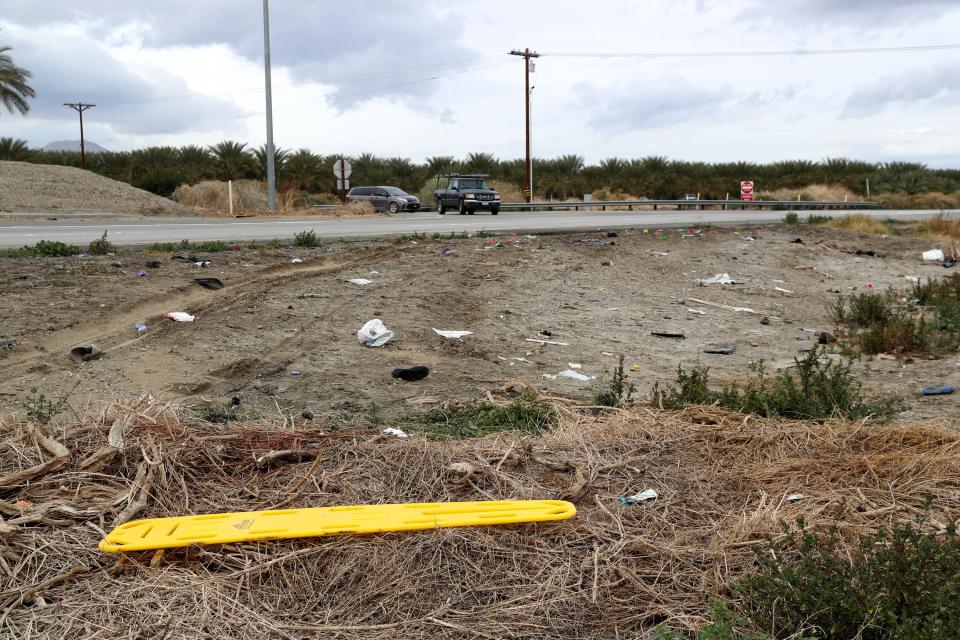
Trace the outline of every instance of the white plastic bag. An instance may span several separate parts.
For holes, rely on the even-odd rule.
[[[374,281],[368,279],[362,278],[354,278],[347,281],[356,285],[363,286],[368,285],[374,282]]]
[[[393,332],[387,329],[380,319],[372,319],[364,324],[357,333],[357,337],[361,344],[370,347],[378,347],[383,345],[390,341],[394,336]]]
[[[189,314],[184,312],[177,311],[175,312],[171,312],[167,314],[167,318],[174,321],[181,322],[191,322],[195,320],[195,316]]]
[[[934,249],[932,250],[924,251],[922,254],[922,259],[925,261],[943,261],[945,258],[943,251],[939,249]]]
[[[470,331],[460,330],[439,330],[433,327],[433,331],[438,335],[450,339],[457,339],[474,334]]]

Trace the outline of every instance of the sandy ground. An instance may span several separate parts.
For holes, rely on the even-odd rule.
[[[124,214],[173,216],[178,215],[195,215],[194,211],[170,200],[117,181],[78,168],[18,162],[0,161],[0,212],[44,212],[48,213],[105,212]]]
[[[391,243],[339,243],[313,249],[289,247],[246,249],[202,256],[214,262],[206,268],[171,259],[170,255],[129,252],[105,258],[0,259],[0,336],[18,340],[15,348],[0,348],[0,411],[22,411],[24,395],[34,386],[52,399],[73,391],[69,401],[77,408],[132,394],[151,393],[192,404],[225,404],[236,396],[249,416],[308,410],[323,418],[349,421],[378,413],[388,417],[429,408],[434,401],[470,399],[510,378],[521,378],[548,392],[589,398],[591,383],[551,377],[575,363],[586,376],[604,376],[622,353],[639,397],[647,397],[655,380],[672,380],[678,366],[707,365],[716,379],[743,379],[751,363],[763,360],[772,369],[788,365],[801,349],[812,347],[819,331],[832,329],[828,308],[839,295],[872,288],[908,288],[904,275],[930,277],[948,274],[941,266],[921,263],[919,253],[929,245],[924,240],[865,236],[819,228],[771,228],[648,233],[636,230],[618,234],[517,236],[440,241],[401,239]],[[910,407],[897,420],[960,414],[955,396],[924,398],[917,393],[922,384],[957,384],[959,359],[954,355],[937,359],[862,359],[855,366],[870,394],[901,396]],[[382,348],[361,347],[354,333],[367,320],[378,317],[397,335]],[[91,342],[107,351],[102,359],[77,364],[66,356],[71,347]],[[427,379],[411,383],[392,380],[391,368],[419,364],[432,369]],[[725,272],[744,284],[699,286],[696,280]],[[226,288],[213,292],[190,283],[196,277],[220,277]],[[197,314],[193,323],[176,323],[163,318],[171,310]],[[438,337],[432,329],[474,331],[461,341]],[[734,345],[734,355],[703,354],[707,345]],[[757,313],[735,312],[692,300],[753,309]],[[683,333],[683,340],[653,337],[653,330]],[[554,345],[526,341],[547,330]],[[363,287],[348,282],[353,277],[375,281]],[[856,250],[881,252],[883,258],[853,254]],[[149,327],[140,337],[133,326],[140,321]]]

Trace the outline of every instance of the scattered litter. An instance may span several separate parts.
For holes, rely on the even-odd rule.
[[[788,294],[792,294],[794,292],[792,291],[775,285],[774,290],[776,291]]]
[[[794,493],[787,496],[786,499],[789,502],[794,502],[808,498],[805,494],[799,493]]]
[[[944,268],[952,268],[957,264],[957,260],[953,258],[948,258],[944,260],[943,265]]]
[[[348,279],[348,282],[356,285],[363,286],[373,283],[375,281],[369,279],[361,278]]]
[[[450,339],[459,339],[473,334],[473,331],[457,330],[439,330],[433,327],[433,331],[438,335]]]
[[[669,332],[657,331],[652,331],[650,335],[657,337],[668,338],[680,340],[681,339],[685,339],[685,335],[682,333]]]
[[[391,427],[388,427],[383,430],[383,434],[391,435],[402,438],[407,438],[409,434],[399,429]]]
[[[935,386],[933,387],[924,387],[920,390],[922,394],[927,396],[938,395],[946,395],[951,394],[955,392],[955,388],[952,386]]]
[[[0,348],[13,348],[17,343],[15,339],[7,338],[0,338]]]
[[[706,315],[706,311],[699,309],[692,308],[688,308],[687,311],[694,314],[701,315]]]
[[[197,278],[192,280],[193,282],[204,288],[215,290],[221,289],[225,286],[222,281],[216,278]]]
[[[667,252],[653,252],[653,255],[663,257],[664,257],[671,255]]]
[[[548,379],[554,380],[557,379],[558,376],[557,375],[547,374],[543,374],[542,377]]]
[[[523,357],[514,357],[513,360],[520,362],[532,364],[534,363]]]
[[[823,345],[829,344],[831,340],[831,337],[829,333],[825,331],[819,333],[818,340],[818,344]]]
[[[906,275],[901,276],[901,277],[908,281],[916,283],[919,283],[920,279],[918,276]]]
[[[618,498],[618,500],[621,504],[630,505],[644,502],[658,498],[658,494],[656,490],[648,489],[640,493],[634,495]]]
[[[801,328],[801,331],[811,333],[817,333],[819,330],[815,328]]]
[[[378,347],[383,345],[390,341],[394,336],[394,332],[388,330],[380,319],[373,319],[366,322],[357,332],[357,337],[360,343],[368,347]]]
[[[804,244],[804,242],[801,238],[797,238],[791,241],[790,242],[790,243],[797,244]]]
[[[760,320],[760,324],[763,325],[770,325],[770,319],[767,317],[765,317]]]
[[[568,367],[571,369],[580,369],[582,368],[582,364],[568,362]]]
[[[794,267],[795,270],[802,271],[811,270],[815,270],[815,267],[813,265],[809,265],[803,264],[805,265],[798,265]]]
[[[882,258],[883,254],[873,250],[862,250],[858,249],[852,253],[853,255],[862,256],[875,257]]]
[[[703,353],[710,354],[731,355],[736,352],[736,347],[731,345],[732,346],[707,347],[703,349]]]
[[[145,333],[147,329],[147,327],[145,323],[136,323],[135,326],[136,331],[138,335],[141,334]]]
[[[561,377],[569,378],[580,381],[586,382],[595,378],[578,372],[571,369],[566,370],[562,371],[558,374]]]
[[[873,289],[874,287],[872,283],[869,282],[865,284],[865,288],[868,289]]]
[[[708,285],[719,284],[723,285],[728,284],[741,284],[744,282],[732,279],[728,273],[719,273],[709,278],[703,279],[698,279],[697,282],[702,285]]]
[[[195,261],[193,264],[197,267],[201,268],[205,268],[209,266],[213,262],[204,260],[198,260],[200,261]]]
[[[552,332],[548,330],[543,330],[538,332],[539,337],[540,336],[547,337],[552,337]]]
[[[86,346],[82,346],[71,349],[70,356],[75,362],[83,362],[99,358],[103,355],[103,350],[93,344]]]
[[[301,375],[301,371],[297,370],[292,370],[291,372],[291,376],[299,376]]]
[[[618,237],[618,234],[616,232],[612,231],[608,231],[607,233],[607,237],[609,238],[613,238]]]
[[[751,308],[743,307],[737,307],[708,301],[694,298],[689,298],[690,301],[696,303],[736,312],[741,312],[755,314],[759,314]]]
[[[569,343],[539,339],[527,338],[525,341],[558,346],[570,346]]]
[[[630,371],[634,371],[634,372],[642,370],[645,366],[641,363],[636,363],[634,364],[633,364],[629,367]]]
[[[443,247],[441,250],[441,254],[444,255],[448,255],[454,251],[448,247]]]
[[[747,241],[755,241],[755,238],[750,236],[744,236],[742,239],[742,240]]]
[[[931,249],[933,250],[924,251],[922,254],[922,261],[933,261],[940,262],[944,261],[945,257],[943,251],[940,249]]]
[[[137,272],[137,276],[140,277],[145,277],[148,275],[146,271],[145,271],[142,270]]]
[[[429,367],[419,365],[407,368],[394,368],[391,373],[392,378],[399,379],[406,381],[416,381],[425,378],[429,373]]]
[[[606,351],[600,353],[603,355],[608,356],[615,356],[615,354],[610,352],[604,352]]]
[[[167,318],[173,321],[182,322],[193,322],[196,317],[185,312],[175,311],[167,314]]]
[[[380,273],[379,271],[373,270],[368,273],[371,275],[379,275]]]
[[[291,261],[292,264],[299,264],[303,262],[303,260],[299,258],[295,258],[291,259]]]

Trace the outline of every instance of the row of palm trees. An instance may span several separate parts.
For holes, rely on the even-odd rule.
[[[610,158],[588,165],[580,155],[565,155],[555,159],[534,159],[535,191],[536,197],[562,199],[593,193],[613,197],[628,195],[652,198],[680,198],[686,193],[698,193],[705,198],[736,197],[741,179],[754,180],[758,190],[769,193],[781,189],[800,189],[813,184],[838,185],[864,196],[868,179],[871,193],[952,193],[960,191],[960,170],[931,169],[920,163],[895,162],[879,164],[831,157],[820,162],[796,160],[767,163],[718,163],[688,162],[657,156],[635,159]],[[132,151],[87,154],[87,169],[168,197],[180,184],[192,184],[205,180],[266,179],[266,147],[251,148],[242,142],[226,141],[211,146],[151,147]],[[368,153],[353,158],[352,184],[396,185],[412,193],[426,193],[439,172],[452,171],[488,174],[494,179],[524,187],[524,160],[499,160],[489,153],[471,153],[461,160],[450,156],[433,156],[418,164],[407,158],[380,158]],[[307,149],[275,149],[275,165],[280,187],[314,193],[335,193],[336,186],[332,166],[339,155],[319,155]],[[46,152],[30,150],[25,141],[0,137],[0,159],[62,165],[79,166],[78,152]]]

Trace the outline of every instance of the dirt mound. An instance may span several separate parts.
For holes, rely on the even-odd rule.
[[[0,578],[9,637],[75,637],[77,628],[96,628],[116,636],[134,621],[159,637],[463,637],[586,638],[637,637],[660,621],[685,630],[701,624],[709,598],[753,566],[753,550],[801,515],[814,528],[836,525],[853,536],[911,518],[930,500],[937,523],[953,523],[960,512],[960,436],[936,421],[892,429],[845,423],[818,424],[750,419],[701,406],[678,414],[637,409],[604,416],[589,415],[563,399],[551,399],[560,424],[552,434],[533,439],[510,433],[459,441],[431,441],[414,432],[404,440],[373,431],[329,432],[320,422],[216,425],[189,419],[174,406],[148,398],[112,406],[87,420],[47,429],[15,419],[0,422],[0,492],[0,559],[7,570]],[[577,517],[558,523],[252,543],[134,553],[121,558],[96,551],[104,530],[135,518],[228,511],[378,503],[502,499],[567,499],[577,504]],[[652,487],[660,496],[650,503],[623,505],[616,498]]]
[[[13,212],[51,212],[64,213],[87,212],[103,212],[127,214],[172,216],[183,215],[196,215],[193,210],[167,199],[91,172],[71,167],[4,161],[0,161],[0,211]]]

